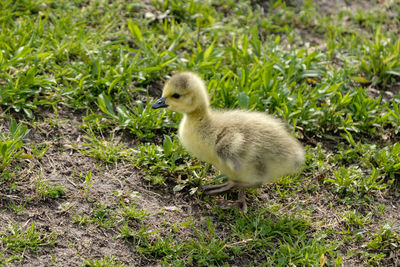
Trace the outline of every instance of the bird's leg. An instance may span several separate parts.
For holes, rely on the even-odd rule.
[[[233,202],[233,206],[238,206],[241,210],[243,213],[247,213],[247,209],[246,196],[245,186],[241,186],[236,183],[232,181],[231,181],[226,182],[221,184],[211,185],[202,186],[201,189],[206,195],[212,195],[225,192],[231,189],[236,186],[240,187],[239,188],[238,193],[238,200]],[[228,201],[223,201],[226,202],[230,202]]]
[[[240,205],[241,203],[241,209],[243,213],[247,213],[247,207],[246,198],[246,194],[245,187],[239,187],[238,197],[238,201],[237,201]]]
[[[238,194],[238,198],[236,201],[224,200],[220,200],[218,206],[220,206],[222,208],[226,209],[230,207],[236,207],[244,213],[247,213],[247,207],[246,196],[245,187],[243,187],[239,186]]]
[[[202,186],[201,189],[202,191],[203,189],[204,194],[208,195],[212,195],[220,193],[227,191],[231,189],[235,186],[235,183],[231,181],[226,182],[221,184]]]

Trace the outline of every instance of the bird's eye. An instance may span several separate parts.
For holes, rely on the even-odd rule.
[[[173,98],[178,99],[180,98],[180,95],[176,93],[172,95]]]

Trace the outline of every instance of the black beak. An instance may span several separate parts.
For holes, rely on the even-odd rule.
[[[164,107],[168,107],[169,106],[165,103],[166,99],[166,98],[163,97],[157,100],[156,101],[152,106],[153,109],[164,108]]]

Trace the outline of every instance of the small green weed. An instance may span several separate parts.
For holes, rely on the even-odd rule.
[[[382,263],[386,256],[385,253],[373,253],[365,251],[363,251],[359,253],[361,254],[366,258],[367,262],[370,266],[381,266]]]
[[[148,242],[147,240],[151,235],[156,233],[159,231],[153,231],[149,230],[147,225],[143,224],[140,227],[137,231],[132,228],[126,223],[124,223],[121,227],[117,228],[120,233],[119,237],[128,241],[134,245],[135,246],[146,246],[144,245]]]
[[[40,199],[45,199],[49,198],[56,199],[61,198],[65,196],[65,190],[62,186],[56,185],[50,185],[50,183],[48,180],[44,180],[41,175],[41,171],[40,170],[38,177],[34,182],[36,191]]]
[[[76,223],[80,225],[87,226],[92,222],[92,221],[88,215],[82,213],[79,213],[71,215],[71,217],[75,224]]]
[[[92,173],[90,170],[86,176],[85,175],[85,180],[83,186],[82,185],[82,190],[87,201],[90,201],[89,192],[94,183],[94,181],[92,181]],[[82,173],[81,176],[82,178]]]
[[[272,215],[265,209],[260,209],[245,216],[240,214],[233,225],[233,233],[241,240],[249,240],[249,241],[237,246],[241,247],[240,253],[264,253],[271,265],[283,266],[290,265],[314,265],[320,262],[321,257],[330,255],[333,259],[335,255],[334,251],[338,244],[328,242],[324,240],[326,236],[322,235],[313,236],[308,231],[309,223],[302,219],[289,216],[279,215],[276,220],[271,218]]]
[[[6,227],[7,231],[6,233],[1,233],[0,238],[5,248],[16,253],[24,253],[25,250],[28,249],[35,253],[39,252],[39,248],[45,246],[51,246],[55,244],[57,238],[56,234],[52,232],[48,233],[37,231],[34,223],[32,223],[30,227],[24,228],[17,225],[10,225]]]
[[[380,85],[384,87],[395,82],[395,81],[400,79],[400,38],[394,36],[391,38],[386,38],[381,32],[381,27],[378,27],[376,31],[374,40],[363,40],[364,49],[363,47],[364,54],[360,61],[360,70],[366,74],[368,80],[371,81],[372,85]]]
[[[50,147],[48,144],[44,143],[40,144],[32,144],[32,154],[34,158],[41,159],[43,157]]]
[[[185,255],[187,255],[187,260],[189,264],[196,264],[200,266],[208,266],[222,263],[229,258],[228,252],[226,246],[226,240],[217,236],[216,227],[211,218],[207,216],[206,221],[206,229],[197,229],[196,227],[192,227],[196,237],[189,240],[185,243],[184,247]]]
[[[0,133],[0,171],[3,171],[5,167],[11,163],[14,159],[19,158],[31,158],[30,155],[23,154],[24,150],[22,148],[24,144],[23,139],[29,131],[26,126],[20,123],[17,124],[16,120],[11,120],[9,130],[9,134]]]
[[[107,267],[111,266],[116,267],[121,267],[126,266],[123,264],[118,260],[114,257],[106,256],[104,258],[100,259],[85,259],[83,262],[82,266],[89,267]]]
[[[136,205],[133,203],[128,206],[124,203],[122,197],[120,202],[121,206],[120,211],[123,216],[128,219],[134,220],[138,222],[139,222],[148,215],[147,211],[145,210],[138,210]]]
[[[126,159],[126,156],[124,154],[125,150],[124,149],[124,144],[115,144],[114,140],[114,136],[112,133],[109,141],[103,138],[99,139],[96,137],[94,133],[90,130],[85,138],[87,141],[83,146],[83,148],[79,150],[82,154],[99,159],[106,163],[111,163],[111,164],[115,163],[120,160]]]
[[[156,258],[162,258],[166,259],[175,257],[181,253],[182,248],[184,244],[178,244],[174,238],[170,236],[166,237],[157,236],[152,238],[146,242],[141,246],[137,246],[137,251],[149,257]]]
[[[114,211],[103,204],[95,202],[93,207],[89,214],[80,213],[72,214],[71,217],[73,219],[74,223],[76,223],[80,225],[87,226],[91,224],[95,224],[98,226],[108,229],[114,227],[116,220],[115,212]]]
[[[145,179],[150,181],[153,184],[163,184],[166,177],[174,175],[178,172],[194,170],[200,168],[200,166],[196,164],[191,166],[187,163],[191,161],[189,155],[184,151],[177,138],[172,139],[168,136],[165,135],[162,147],[154,144],[155,143],[146,143],[136,148],[133,152],[130,160],[136,167],[140,167],[145,173]]]
[[[107,115],[91,115],[86,117],[85,120],[86,122],[90,122],[97,119],[104,118],[108,119],[114,122],[117,127],[116,129],[128,129],[131,133],[135,134],[138,138],[146,140],[150,139],[155,136],[154,129],[160,129],[163,124],[163,120],[162,116],[156,116],[156,111],[153,111],[149,105],[145,103],[144,104],[142,100],[138,100],[135,105],[131,105],[128,109],[124,106],[118,104],[115,109],[110,97],[104,94],[100,94],[97,99],[98,107]]]
[[[13,211],[13,212],[17,214],[22,213],[25,211],[25,207],[28,202],[29,201],[25,201],[25,202],[20,204],[16,204],[15,202],[11,200],[9,205],[9,209]]]
[[[355,210],[351,210],[353,211],[349,211],[343,214],[341,214],[342,218],[344,219],[346,223],[350,228],[357,229],[366,225],[367,225],[371,224],[372,220],[371,218],[372,214],[370,213],[365,216],[359,213]]]
[[[325,179],[326,183],[334,185],[333,190],[338,193],[345,198],[342,200],[351,202],[362,199],[370,193],[376,191],[384,189],[388,186],[385,184],[380,173],[376,169],[372,169],[371,174],[368,175],[362,172],[361,169],[356,166],[353,166],[348,168],[342,167],[338,169],[333,171],[335,178],[329,178]]]
[[[156,237],[149,239],[142,243],[142,246],[137,247],[138,251],[148,256],[158,258],[162,258],[162,262],[166,264],[172,264],[180,266],[193,265],[204,266],[217,265],[222,264],[229,259],[228,248],[225,239],[218,237],[215,226],[210,217],[206,217],[206,222],[205,229],[201,229],[197,226],[193,225],[193,222],[189,222],[191,228],[194,233],[194,237],[182,242],[176,242],[174,236],[162,237]]]
[[[386,223],[385,224],[380,226],[377,232],[371,234],[371,236],[372,240],[365,244],[367,248],[377,252],[385,253],[389,253],[392,249],[397,248],[400,244],[400,235],[398,231],[399,227],[397,226],[390,225]]]
[[[372,160],[378,170],[382,172],[389,180],[393,180],[398,178],[400,174],[400,143],[395,143],[377,151],[372,157]]]
[[[91,220],[96,223],[101,227],[109,229],[109,228],[113,227],[115,222],[116,218],[114,215],[114,211],[106,206],[102,204],[98,203],[94,203],[94,207],[91,212]]]

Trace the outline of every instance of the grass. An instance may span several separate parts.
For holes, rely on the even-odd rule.
[[[104,258],[99,260],[97,259],[88,259],[84,260],[83,265],[83,266],[88,267],[99,267],[114,266],[119,267],[126,266],[122,264],[117,260],[112,257],[106,256]]]
[[[400,171],[400,77],[399,0],[377,4],[367,1],[357,1],[348,8],[322,6],[316,1],[233,1],[193,1],[171,0],[160,1],[4,0],[0,4],[0,197],[1,228],[0,264],[25,264],[48,265],[56,263],[89,266],[171,265],[176,266],[260,266],[388,266],[399,264],[399,219],[397,215]],[[248,190],[249,213],[244,215],[234,210],[222,210],[216,203],[221,199],[202,197],[198,187],[225,178],[210,166],[190,157],[180,144],[176,132],[181,115],[168,111],[152,110],[151,105],[160,94],[161,87],[171,74],[183,70],[195,71],[206,80],[212,106],[216,108],[235,108],[265,111],[286,121],[291,132],[306,145],[307,160],[302,172],[261,188]],[[78,243],[75,235],[84,232],[93,243]],[[57,224],[74,230],[56,236]],[[67,251],[61,254],[54,245],[59,243]],[[234,198],[236,193],[232,191],[221,198]],[[43,210],[47,217],[43,220],[38,210]],[[46,231],[36,229],[44,222]],[[94,246],[95,254],[84,249]]]
[[[8,134],[4,134],[0,133],[0,157],[1,155],[0,162],[1,162],[0,166],[0,170],[4,170],[7,166],[11,164],[12,161],[18,158],[30,157],[30,155],[23,154],[24,150],[22,149],[23,143],[23,139],[28,132],[27,127],[21,124],[17,124],[15,120],[11,120],[9,132]]]
[[[52,185],[51,186],[50,181],[43,179],[41,172],[39,170],[39,175],[37,179],[34,182],[35,188],[38,195],[40,199],[51,198],[55,199],[64,197],[65,195],[65,190],[62,186],[56,185]]]
[[[33,222],[30,227],[23,227],[16,224],[10,225],[7,228],[7,232],[0,234],[0,236],[2,243],[2,255],[12,254],[10,256],[2,257],[1,262],[4,263],[8,263],[12,262],[16,259],[23,257],[26,250],[30,250],[35,253],[38,253],[40,249],[38,248],[45,246],[53,246],[57,239],[57,235],[53,232],[48,234],[37,230]]]

